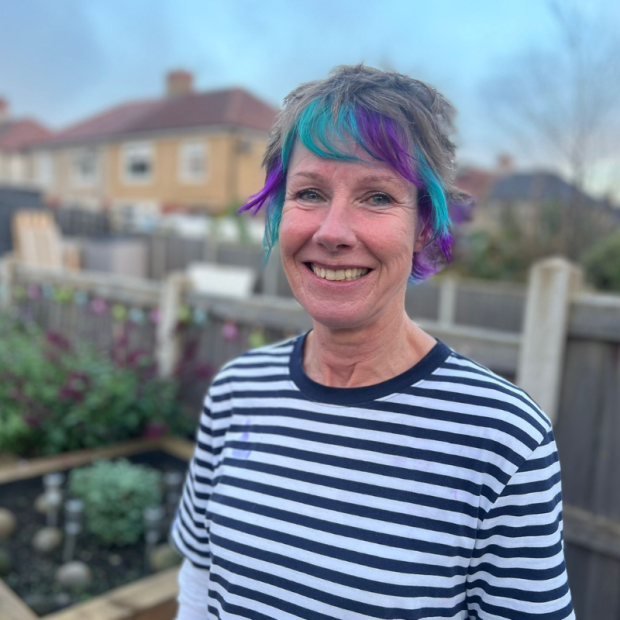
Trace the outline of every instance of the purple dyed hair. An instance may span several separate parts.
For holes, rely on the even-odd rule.
[[[336,68],[327,80],[321,80],[302,85],[288,96],[274,126],[263,163],[267,171],[265,186],[239,210],[256,213],[265,205],[267,210],[264,245],[268,254],[278,238],[286,183],[286,174],[294,144],[298,141],[317,156],[336,159],[353,160],[358,158],[336,146],[354,142],[373,158],[385,163],[418,188],[418,214],[425,243],[423,250],[413,254],[410,281],[420,282],[439,270],[443,262],[451,260],[452,236],[450,232],[449,204],[468,204],[469,198],[454,187],[454,146],[447,135],[452,128],[453,107],[430,86],[397,73],[389,73],[361,66]]]

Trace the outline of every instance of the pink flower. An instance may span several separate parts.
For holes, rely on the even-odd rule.
[[[63,400],[67,400],[75,403],[82,402],[84,395],[83,391],[76,389],[69,384],[67,384],[60,389],[58,397]]]
[[[196,377],[201,380],[207,380],[211,378],[215,373],[215,369],[212,365],[207,362],[196,365],[195,371]]]
[[[28,414],[24,416],[24,420],[28,426],[35,429],[40,427],[41,426],[41,422],[38,418],[31,414]]]
[[[54,332],[48,331],[46,334],[46,339],[49,344],[61,350],[65,351],[70,349],[70,344],[68,340],[63,336],[59,334]]]
[[[163,422],[150,421],[147,425],[142,436],[148,439],[156,439],[164,435],[168,432],[169,428],[167,424]]]

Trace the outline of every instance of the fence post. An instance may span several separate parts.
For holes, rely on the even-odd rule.
[[[452,276],[446,276],[441,279],[439,292],[438,315],[438,322],[443,326],[449,326],[454,325],[456,313],[457,291],[457,279]]]
[[[262,294],[273,296],[278,296],[280,268],[280,259],[279,252],[272,250],[268,260],[264,265],[263,272],[263,287]]]
[[[15,265],[14,259],[10,257],[0,260],[0,311],[7,311],[11,308]]]
[[[571,299],[580,287],[583,279],[582,270],[562,257],[555,257],[540,261],[534,264],[530,272],[526,303],[524,326],[517,375],[517,384],[521,387],[534,399],[554,423],[557,419],[559,399],[570,306]]]
[[[203,251],[203,261],[210,263],[218,263],[218,249],[217,228],[217,224],[212,224],[212,227],[209,233],[205,238],[204,246]],[[212,228],[215,226],[215,230]],[[214,219],[211,220],[214,222]]]
[[[165,378],[172,376],[177,364],[180,348],[179,336],[177,332],[177,327],[182,296],[186,285],[186,274],[177,272],[168,275],[162,284],[159,306],[160,314],[156,336],[156,356],[159,376]]]

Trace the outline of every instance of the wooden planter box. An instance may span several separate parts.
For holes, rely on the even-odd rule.
[[[172,568],[138,580],[105,593],[88,601],[42,617],[42,620],[171,620],[175,617],[177,607],[176,598],[178,591],[177,577],[179,568]],[[88,464],[96,459],[122,457],[157,450],[166,452],[180,459],[189,461],[193,453],[194,443],[176,438],[163,438],[155,440],[141,440],[119,444],[104,448],[84,450],[0,466],[0,484],[38,476],[54,471],[61,471]],[[0,579],[0,620],[41,620],[4,582]]]

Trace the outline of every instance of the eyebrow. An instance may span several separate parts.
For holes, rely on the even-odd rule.
[[[375,175],[371,174],[364,177],[362,181],[371,183],[378,182],[397,183],[398,181],[394,177],[386,175]],[[325,178],[320,173],[309,171],[300,171],[292,175],[291,179],[295,178],[300,177],[308,178],[314,180],[321,181]]]

